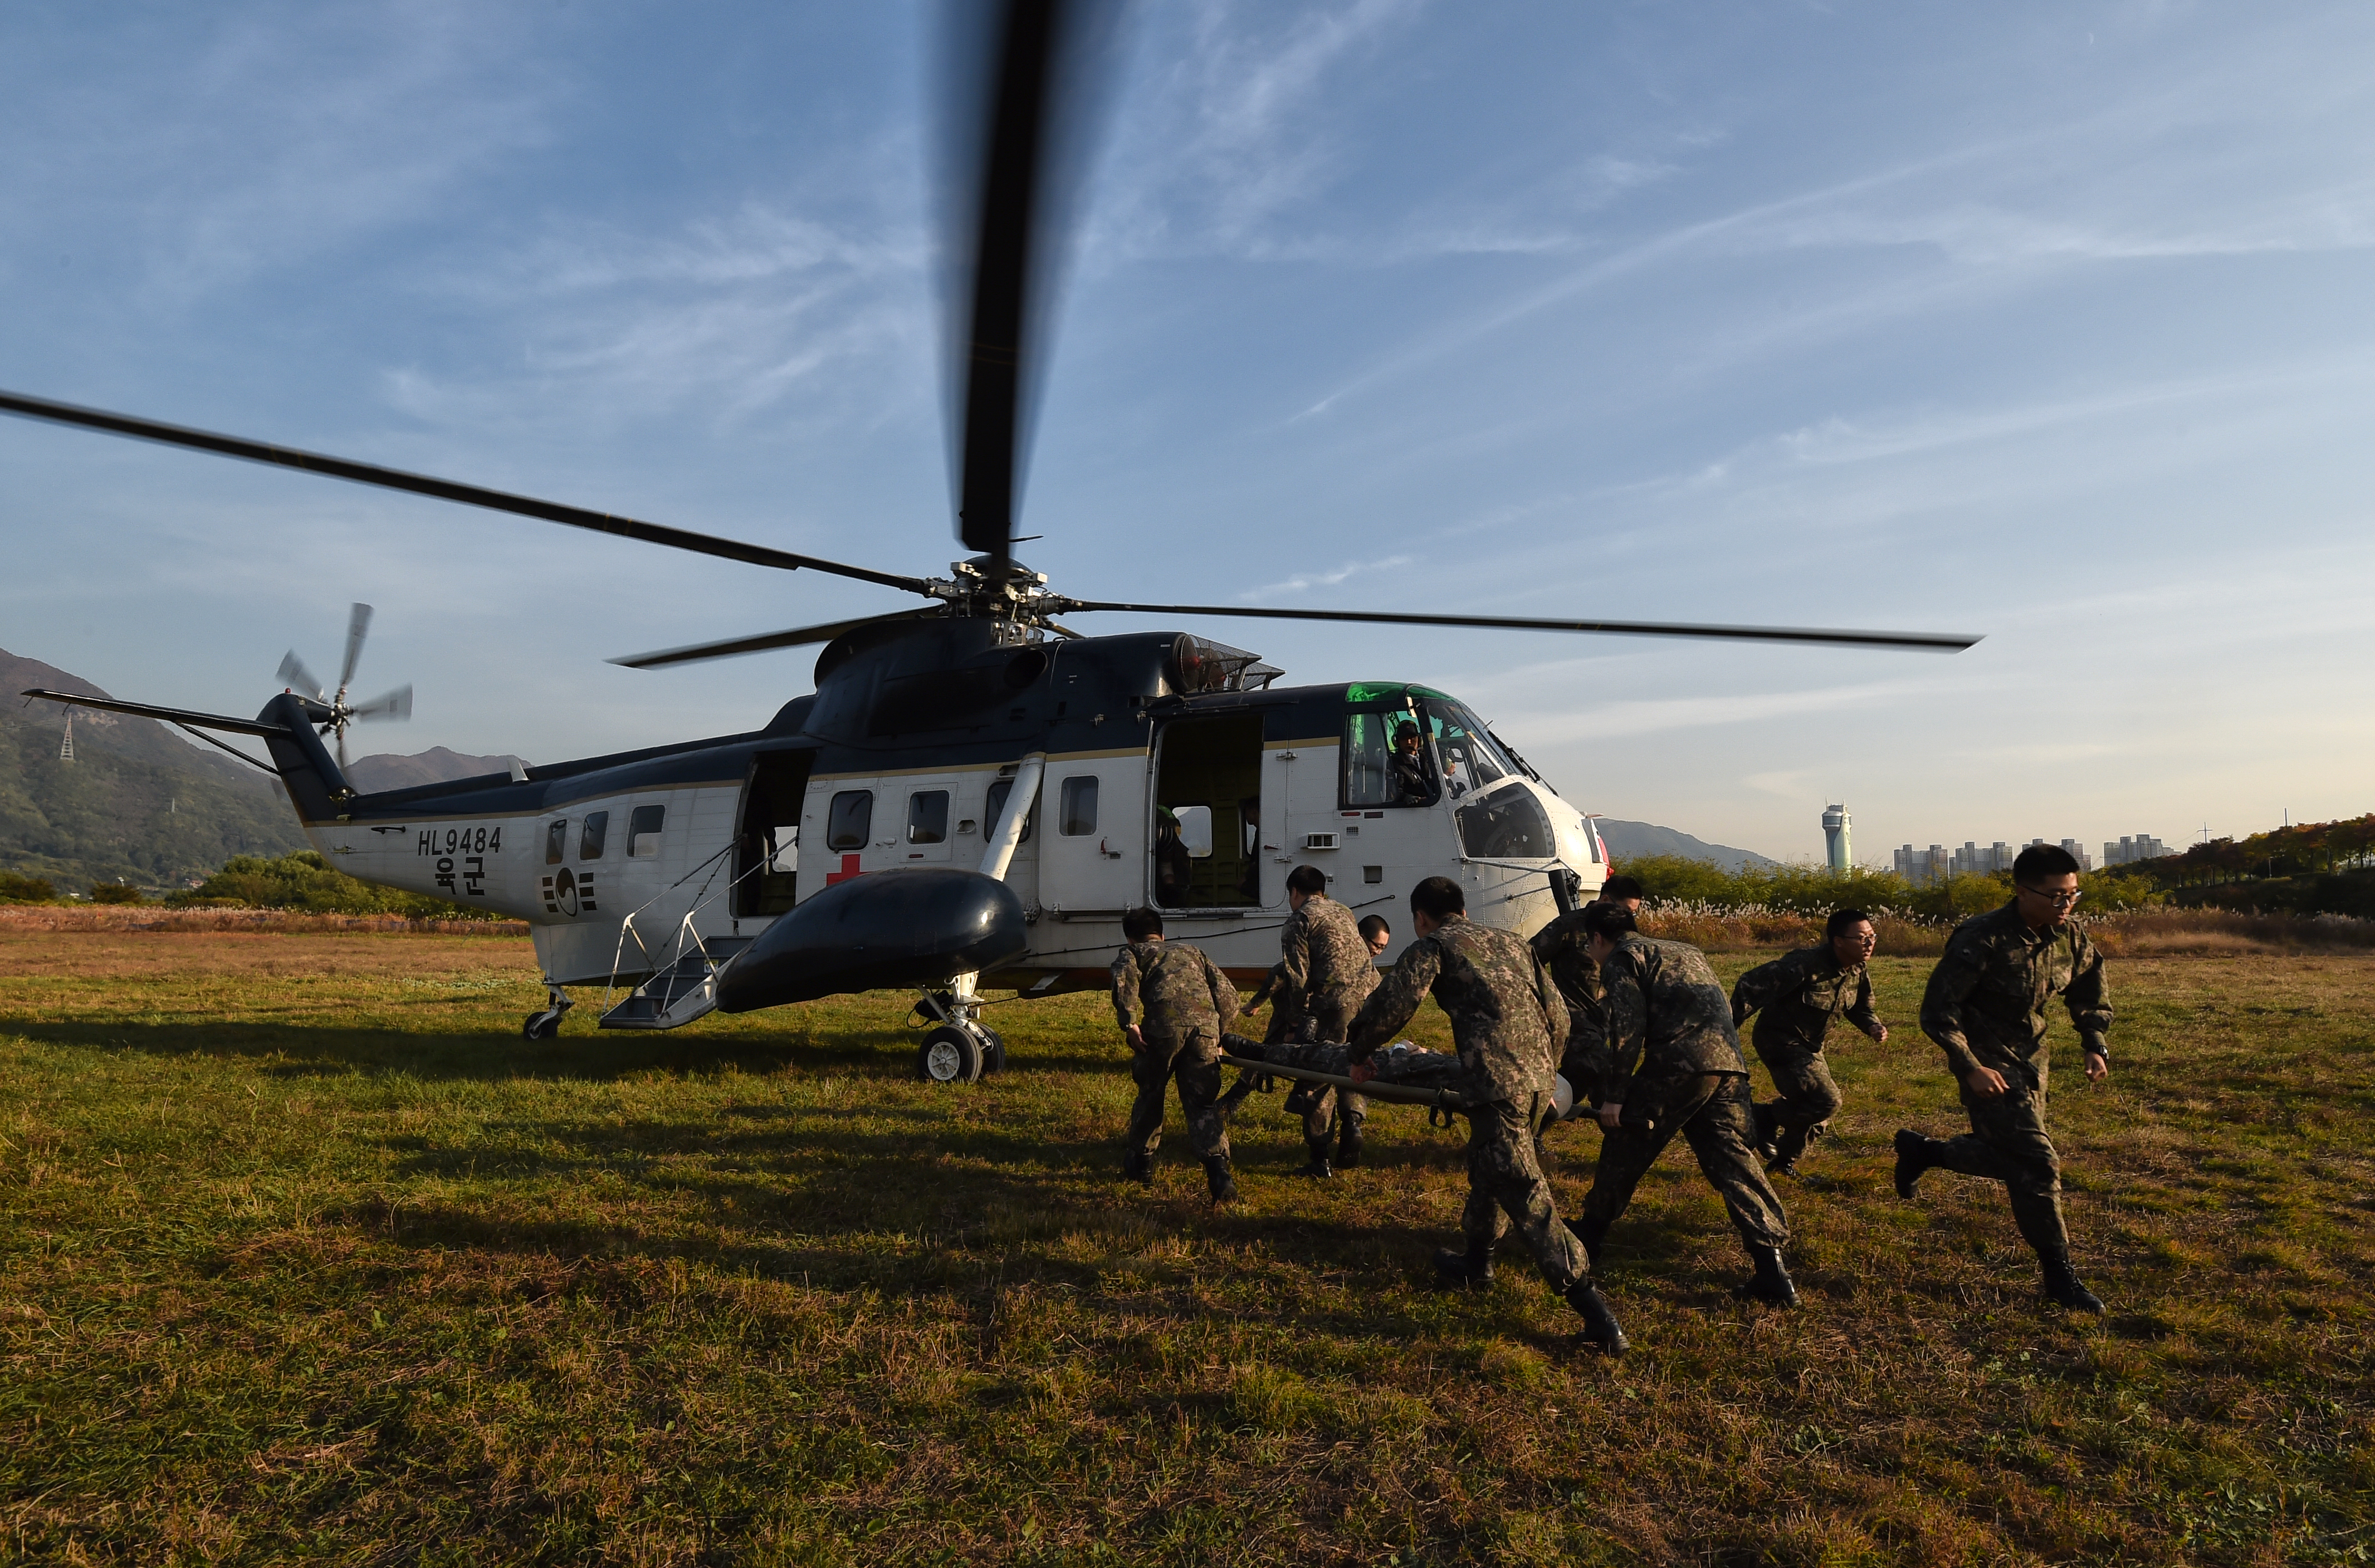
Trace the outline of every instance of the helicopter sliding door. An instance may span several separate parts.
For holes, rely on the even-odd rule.
[[[735,918],[771,916],[791,910],[798,895],[798,842],[802,805],[814,757],[813,749],[759,752],[744,786],[737,843],[732,908]]]
[[[1263,717],[1257,713],[1208,718],[1181,718],[1167,725],[1161,735],[1156,777],[1152,887],[1154,903],[1163,908],[1244,908],[1260,904],[1258,843],[1263,744]]]

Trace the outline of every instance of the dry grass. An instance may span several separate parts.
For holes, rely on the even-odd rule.
[[[1175,1142],[1152,1196],[1111,1178],[1129,1088],[1093,997],[999,1009],[1013,1069],[963,1091],[915,1083],[899,997],[821,1003],[662,1036],[596,1036],[582,1011],[557,1043],[525,1044],[515,1027],[541,993],[517,938],[0,930],[0,1549],[28,1560],[109,1562],[2025,1562],[2278,1563],[2364,1561],[2375,1511],[2367,1284],[2375,1249],[2369,1064],[2375,961],[2316,957],[2122,962],[2118,1077],[2056,1093],[2082,1267],[2114,1306],[2100,1325],[2044,1312],[1999,1194],[1940,1174],[1908,1206],[1888,1190],[1887,1133],[1900,1122],[1945,1132],[1956,1117],[1936,1055],[1907,1028],[1927,964],[1876,966],[1893,1043],[1840,1048],[1848,1107],[1789,1196],[1807,1310],[1782,1315],[1733,1303],[1739,1251],[1685,1155],[1669,1155],[1612,1239],[1611,1290],[1639,1350],[1614,1365],[1576,1352],[1570,1317],[1520,1266],[1475,1296],[1428,1289],[1424,1255],[1452,1232],[1463,1186],[1454,1143],[1397,1107],[1376,1114],[1374,1167],[1321,1188],[1282,1175],[1302,1151],[1270,1100],[1239,1118],[1243,1206],[1215,1214]],[[1561,1200],[1578,1196],[1597,1136],[1566,1128]]]
[[[2086,916],[2082,924],[2107,957],[2224,957],[2318,953],[2365,953],[2375,949],[2375,922],[2335,915],[2307,916],[2200,908],[2154,907]],[[1811,945],[1824,939],[1824,918],[1790,911],[1669,904],[1651,906],[1641,914],[1642,929],[1650,936],[1691,942],[1711,952],[1736,952]],[[1884,912],[1873,918],[1879,957],[1933,958],[1941,955],[1954,922],[1907,917]]]
[[[364,933],[383,935],[424,934],[526,937],[529,928],[525,921],[479,921],[414,918],[392,914],[332,914],[262,908],[203,906],[177,908],[151,905],[0,905],[0,935],[22,933],[116,933],[147,932],[280,934]]]

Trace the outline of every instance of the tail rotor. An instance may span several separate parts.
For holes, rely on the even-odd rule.
[[[370,604],[355,603],[351,607],[339,682],[334,693],[326,690],[292,649],[283,657],[277,675],[289,690],[308,700],[309,717],[325,736],[335,736],[337,758],[342,771],[349,763],[344,734],[350,722],[411,718],[414,690],[408,683],[361,703],[349,703],[349,693],[373,612]]]

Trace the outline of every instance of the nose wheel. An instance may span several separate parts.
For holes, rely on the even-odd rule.
[[[529,1042],[548,1041],[557,1037],[564,1016],[574,1004],[561,987],[548,985],[548,1007],[528,1015],[522,1027],[523,1039]]]

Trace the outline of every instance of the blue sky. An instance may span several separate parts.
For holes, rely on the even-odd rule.
[[[1525,635],[1201,623],[1308,680],[1413,678],[1464,694],[1582,806],[1787,856],[1817,854],[1826,799],[1851,806],[1861,859],[1902,842],[2223,833],[2370,808],[2375,450],[2375,13],[2363,6],[1450,4],[1187,0],[1139,6],[1092,180],[1031,460],[1024,557],[1080,595],[1966,630],[1988,640],[1956,657]],[[935,198],[937,13],[919,6],[666,7],[548,4],[12,9],[1,51],[0,385],[378,461],[904,572],[939,572],[951,558]],[[902,607],[887,589],[751,569],[57,429],[0,421],[0,644],[154,701],[252,712],[287,646],[332,666],[349,599],[380,609],[359,687],[417,684],[416,721],[369,732],[364,749],[515,750],[537,761],[750,726],[809,685],[809,651],[644,674],[605,656]]]

